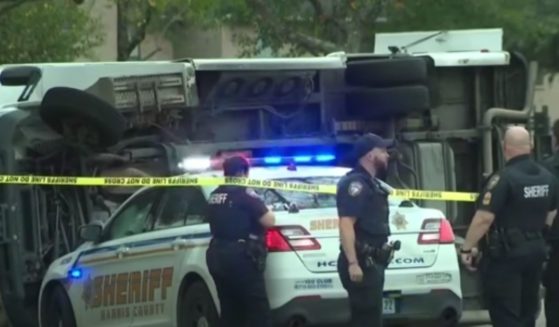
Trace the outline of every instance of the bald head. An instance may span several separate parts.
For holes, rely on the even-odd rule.
[[[505,133],[503,143],[505,155],[509,159],[516,156],[520,155],[529,154],[531,151],[531,141],[529,132],[523,127],[519,126],[510,126]]]

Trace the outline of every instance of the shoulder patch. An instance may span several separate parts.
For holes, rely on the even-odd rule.
[[[348,194],[351,196],[356,196],[360,194],[363,188],[363,184],[359,181],[354,181],[350,183],[348,189]]]
[[[500,179],[500,177],[497,173],[496,175],[492,176],[488,182],[487,185],[487,190],[491,190],[492,189],[496,186]]]

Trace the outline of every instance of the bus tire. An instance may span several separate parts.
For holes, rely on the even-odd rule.
[[[119,142],[123,135],[126,128],[126,120],[111,104],[96,96],[80,90],[67,87],[55,87],[48,90],[44,96],[39,111],[40,116],[43,122],[55,131],[62,135],[64,131],[63,122],[64,119],[70,119],[78,121],[86,126],[90,126],[97,132],[98,142],[98,146],[108,147],[114,145]]]

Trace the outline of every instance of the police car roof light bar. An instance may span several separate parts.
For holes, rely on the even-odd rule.
[[[278,165],[301,164],[310,164],[314,163],[321,164],[330,162],[336,159],[335,154],[325,153],[318,153],[320,154],[312,155],[280,156],[268,156],[260,158],[243,155],[249,162],[251,166],[271,166]],[[189,172],[204,171],[212,169],[220,169],[223,162],[226,158],[231,157],[230,155],[215,158],[207,157],[201,157],[197,156],[184,158],[178,165],[179,168]]]
[[[306,163],[304,164],[313,163],[324,163],[332,161],[336,159],[335,155],[327,153],[323,153],[315,155],[307,155],[285,156],[269,156],[262,158],[252,158],[250,163],[255,165],[262,162],[266,165],[276,165],[294,163]]]

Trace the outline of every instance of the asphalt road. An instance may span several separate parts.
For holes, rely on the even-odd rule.
[[[462,324],[461,322],[460,326],[468,326],[489,327],[493,326],[489,323],[485,323],[489,321],[489,317],[486,311],[480,312],[468,312],[463,315]],[[543,309],[537,321],[536,327],[546,327],[545,314],[544,316]],[[480,325],[479,322],[486,322]],[[542,310],[543,308],[543,302],[542,304]]]
[[[488,314],[486,311],[471,311],[469,312],[465,312],[462,318],[461,322],[459,326],[466,327],[466,326],[471,327],[475,326],[478,327],[492,327],[492,323],[491,325]],[[545,317],[542,311],[535,327],[546,327]],[[337,325],[333,326],[331,325],[329,326],[319,326],[322,327],[344,327],[344,325]],[[411,327],[418,327],[417,324],[410,323],[408,326]],[[543,309],[543,303],[542,306]]]

